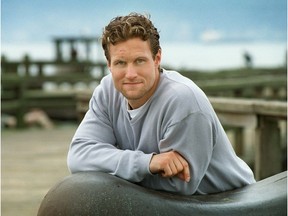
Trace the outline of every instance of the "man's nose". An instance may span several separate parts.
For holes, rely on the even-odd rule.
[[[130,63],[127,67],[126,74],[126,78],[131,79],[133,79],[137,77],[137,72],[135,67],[131,64]]]

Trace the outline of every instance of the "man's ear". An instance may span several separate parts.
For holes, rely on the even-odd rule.
[[[161,62],[162,55],[162,51],[163,50],[159,49],[155,57],[155,64],[159,66]]]

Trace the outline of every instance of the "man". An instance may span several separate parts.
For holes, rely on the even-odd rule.
[[[240,187],[255,182],[252,171],[242,160],[237,157],[212,107],[204,93],[190,80],[173,71],[160,70],[161,56],[161,50],[159,42],[159,33],[148,18],[138,13],[114,18],[103,31],[102,44],[111,74],[103,78],[100,84],[95,90],[89,104],[89,109],[74,136],[68,154],[68,165],[71,172],[88,171],[99,171],[108,173],[152,189],[173,192],[186,195],[215,193]]]

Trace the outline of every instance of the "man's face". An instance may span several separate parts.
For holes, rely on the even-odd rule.
[[[161,53],[160,49],[153,60],[153,58],[149,43],[148,41],[144,41],[139,38],[135,38],[113,45],[111,44],[109,48],[110,54],[110,62],[108,62],[108,66],[112,74],[113,79],[114,83],[116,89],[121,92],[128,101],[129,105],[134,109],[138,108],[144,104],[153,94],[157,88],[158,83],[160,75],[158,69],[160,65],[161,57]]]

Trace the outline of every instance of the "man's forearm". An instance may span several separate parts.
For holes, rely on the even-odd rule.
[[[120,177],[127,180],[134,182],[138,182],[142,180],[145,176],[150,174],[149,168],[149,164],[152,156],[152,154],[145,154],[141,151],[121,150],[110,144],[104,143],[96,143],[96,144],[91,141],[80,139],[74,139],[69,150],[68,155],[67,161],[69,169],[72,173],[83,171],[97,171],[109,173]]]

